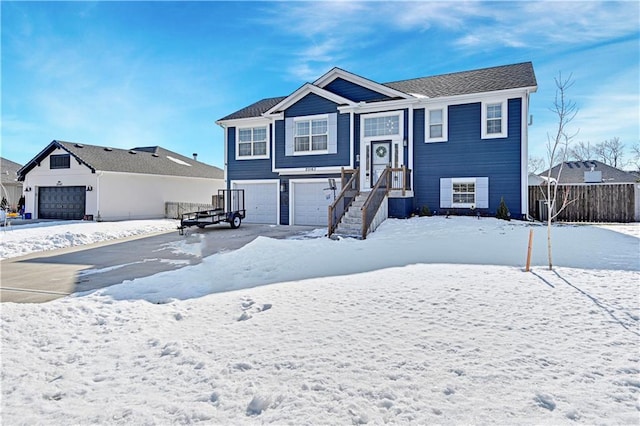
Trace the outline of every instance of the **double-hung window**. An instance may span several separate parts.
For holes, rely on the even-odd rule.
[[[476,186],[475,181],[459,182],[454,181],[452,184],[452,206],[465,206],[474,205],[476,201]]]
[[[297,154],[314,153],[326,153],[328,149],[328,118],[314,118],[316,119],[297,120],[295,121],[294,146],[294,152]]]
[[[446,105],[441,107],[426,108],[426,135],[425,142],[441,142],[446,141],[448,137],[447,132],[447,109]]]
[[[452,178],[440,178],[440,208],[461,208],[463,209],[476,208],[484,209],[489,208],[489,181],[488,177],[456,177]]]
[[[267,127],[254,127],[252,128],[242,128],[238,129],[237,156],[238,159],[262,158],[268,158],[267,143]]]
[[[482,103],[482,138],[485,139],[507,137],[507,100],[497,100],[495,101],[487,101]]]

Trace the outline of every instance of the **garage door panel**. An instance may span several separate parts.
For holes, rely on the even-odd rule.
[[[300,225],[327,226],[328,214],[328,207],[334,200],[334,196],[333,191],[327,189],[328,185],[327,179],[316,182],[295,182],[292,184],[293,188],[293,224]],[[340,182],[336,182],[338,187],[335,192],[336,196],[341,192]]]
[[[278,224],[278,183],[234,183],[234,189],[244,189],[245,195],[245,202],[246,216],[244,221],[248,223],[253,223]]]
[[[38,217],[42,219],[73,220],[82,220],[85,214],[86,198],[86,191],[84,186],[61,186],[59,187],[40,187],[38,195]]]

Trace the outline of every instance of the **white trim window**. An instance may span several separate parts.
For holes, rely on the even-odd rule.
[[[440,178],[440,208],[489,208],[488,197],[488,177],[466,177],[464,178]]]
[[[469,181],[452,181],[452,207],[467,207],[474,206],[476,202],[476,185],[475,180]]]
[[[428,108],[425,110],[426,120],[426,133],[425,142],[443,142],[448,140],[448,130],[447,117],[448,109],[445,105],[441,107],[433,108]]]
[[[294,155],[300,154],[321,153],[328,153],[328,146],[329,132],[328,117],[320,117],[322,118],[302,119],[295,119],[294,134]]]
[[[267,137],[268,134],[266,125],[261,127],[243,128],[237,128],[236,159],[254,159],[267,158],[269,157]]]
[[[482,139],[501,138],[507,137],[507,100],[503,99],[499,100],[487,101],[482,102]]]

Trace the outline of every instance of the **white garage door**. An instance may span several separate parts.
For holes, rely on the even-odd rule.
[[[246,183],[238,182],[233,184],[233,189],[245,189],[245,205],[246,213],[245,222],[250,223],[279,224],[277,204],[279,195],[277,182],[261,183]]]
[[[293,225],[301,225],[327,226],[328,216],[328,206],[333,202],[334,198],[333,191],[328,191],[324,190],[328,187],[328,181],[326,179],[316,182],[292,182],[293,210]],[[337,188],[334,195],[339,195],[341,189],[339,179],[336,180]]]

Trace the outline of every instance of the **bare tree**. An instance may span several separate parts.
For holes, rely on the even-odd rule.
[[[614,167],[623,167],[622,158],[624,154],[624,144],[621,143],[619,137],[615,137],[611,139],[601,142],[595,146],[595,152],[598,159],[604,163]]]
[[[633,157],[631,161],[631,164],[635,167],[638,172],[640,172],[640,143],[635,143],[631,148],[631,153]]]
[[[557,116],[557,128],[553,134],[547,133],[547,159],[550,165],[547,174],[545,189],[541,187],[547,207],[547,233],[548,263],[549,269],[553,270],[552,253],[552,221],[572,202],[569,198],[569,190],[562,191],[562,199],[558,200],[558,185],[564,164],[569,152],[569,145],[578,132],[570,133],[567,127],[575,117],[578,111],[576,104],[567,98],[567,92],[574,84],[571,73],[567,79],[563,79],[561,72],[555,79],[556,90],[554,101],[551,110]],[[552,169],[554,164],[559,164],[556,176],[552,176]]]
[[[585,161],[592,160],[596,158],[595,147],[591,146],[590,142],[581,141],[569,149],[569,158],[578,161]]]
[[[542,157],[537,157],[529,156],[528,161],[528,169],[529,173],[533,173],[536,174],[541,171],[545,169],[545,159]]]

